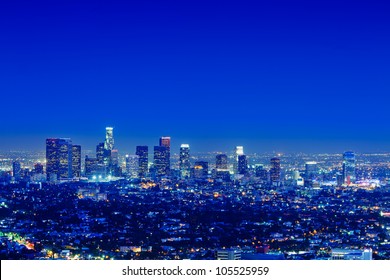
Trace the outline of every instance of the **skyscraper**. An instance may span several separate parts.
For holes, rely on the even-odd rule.
[[[239,174],[238,166],[239,156],[244,155],[244,150],[243,146],[236,146],[235,149],[233,159],[233,168],[234,174]]]
[[[202,161],[196,161],[194,165],[194,177],[197,179],[203,179],[207,178],[208,174],[208,162]]]
[[[280,159],[278,158],[272,158],[271,161],[270,175],[270,179],[272,183],[279,182],[280,182],[281,178],[281,170]]]
[[[259,164],[255,166],[255,173],[256,177],[257,177],[264,182],[268,182],[269,180],[269,175],[268,170],[263,167],[264,166]]]
[[[47,179],[50,181],[55,181],[59,179],[67,179],[72,178],[72,140],[65,138],[47,138],[46,141],[46,167]]]
[[[105,149],[105,143],[103,142],[101,143],[99,143],[96,147],[96,158],[98,163],[100,164],[104,164],[105,160],[105,154],[106,156]]]
[[[314,180],[316,179],[318,175],[318,171],[317,162],[311,161],[305,163],[305,175],[304,182],[305,186],[311,186],[313,181]]]
[[[170,137],[162,136],[159,141],[159,145],[162,146],[166,147],[170,151],[171,142],[171,138]]]
[[[353,183],[356,181],[356,161],[354,152],[350,151],[348,151],[343,154],[343,172],[344,182],[348,184]]]
[[[156,176],[160,177],[161,176],[165,176],[169,174],[170,167],[169,166],[169,159],[168,154],[169,156],[169,151],[167,147],[163,146],[154,146],[154,167],[156,171]]]
[[[113,128],[114,127],[106,127],[106,136],[104,146],[105,149],[110,151],[113,150],[114,146]]]
[[[228,158],[226,154],[219,154],[217,155],[216,156],[216,167],[217,171],[228,171]]]
[[[119,153],[117,149],[113,149],[111,152],[111,165],[114,166],[118,166],[119,164]]]
[[[171,138],[167,136],[162,136],[159,140],[159,145],[166,148],[166,160],[167,168],[166,166],[167,172],[166,170],[166,175],[169,175],[170,171],[170,152],[171,142]]]
[[[85,176],[90,177],[93,175],[96,175],[98,172],[99,166],[97,158],[91,158],[87,156],[85,158]]]
[[[179,165],[181,176],[183,178],[189,178],[190,174],[190,167],[191,169],[190,162],[190,156],[189,151],[190,153],[190,148],[188,144],[182,144],[180,148],[180,152]]]
[[[19,161],[14,161],[12,165],[13,169],[13,178],[14,176],[15,180],[19,180],[21,177],[22,170],[21,169],[21,165]]]
[[[237,167],[238,174],[242,174],[243,175],[247,173],[248,169],[248,163],[247,156],[245,155],[239,155],[238,158],[238,169]]]
[[[139,174],[139,156],[137,155],[126,155],[125,164],[126,162],[126,173],[128,177],[133,178],[138,178]]]
[[[148,170],[148,146],[137,146],[136,149],[136,154],[138,157],[139,162],[138,166],[139,168],[138,170],[138,174],[139,178],[144,178],[147,176]]]
[[[72,148],[72,176],[73,178],[77,178],[81,177],[81,146],[79,145],[73,145]]]

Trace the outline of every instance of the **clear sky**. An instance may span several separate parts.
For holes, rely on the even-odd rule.
[[[249,152],[278,151],[316,151],[341,152],[347,149],[359,151],[390,151],[390,22],[388,1],[344,1],[340,0],[292,1],[168,1],[24,1],[0,2],[0,150],[15,149],[44,149],[45,137],[71,137],[75,143],[91,148],[104,139],[104,126],[113,126],[118,149],[133,151],[136,145],[157,145],[159,136],[169,135],[177,149],[181,143],[189,143],[195,151],[219,150],[231,150],[234,145],[244,145]]]

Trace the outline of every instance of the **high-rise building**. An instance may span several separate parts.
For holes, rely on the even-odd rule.
[[[305,179],[308,180],[315,180],[318,175],[318,169],[317,162],[313,161],[308,161],[310,162],[306,162],[305,167]]]
[[[219,154],[217,155],[216,156],[216,167],[217,171],[228,171],[228,158],[226,154]]]
[[[148,146],[137,146],[136,149],[136,154],[138,157],[139,162],[138,165],[139,166],[138,173],[139,178],[144,178],[147,176],[148,170]]]
[[[19,161],[14,161],[12,165],[13,167],[13,178],[14,176],[15,180],[19,180],[21,177],[22,172],[21,167],[21,165]]]
[[[279,182],[280,182],[281,178],[281,170],[280,159],[278,158],[272,158],[271,161],[270,175],[270,179],[272,183]]]
[[[90,177],[93,175],[97,174],[98,170],[99,170],[99,166],[98,159],[96,158],[91,158],[87,156],[85,158],[85,176]]]
[[[159,176],[164,176],[168,175],[170,170],[169,159],[169,151],[167,147],[163,146],[154,146],[154,167],[156,172],[156,176],[161,177]]]
[[[170,171],[170,166],[171,168],[170,161],[170,152],[171,142],[171,138],[167,136],[162,136],[159,140],[159,145],[166,148],[166,156],[167,168],[166,175],[169,175]]]
[[[139,156],[137,155],[126,155],[126,161],[125,159],[126,167],[126,173],[128,177],[133,178],[138,178],[139,174]]]
[[[169,137],[164,136],[160,138],[159,143],[160,146],[164,146],[164,147],[168,148],[169,152],[170,150],[171,142],[171,138]]]
[[[255,166],[255,173],[256,177],[257,177],[264,182],[268,182],[269,180],[269,175],[268,170],[263,167],[264,166],[259,164]]]
[[[114,166],[118,166],[119,164],[119,153],[117,149],[113,149],[111,152],[111,165]]]
[[[190,162],[190,148],[188,144],[182,144],[180,148],[180,152],[179,165],[181,176],[183,178],[189,178],[190,174],[190,167],[191,169]]]
[[[234,174],[240,174],[238,168],[238,166],[239,156],[244,155],[244,150],[243,146],[236,146],[235,149],[233,159],[233,168]]]
[[[317,179],[318,175],[318,169],[317,162],[313,161],[310,161],[305,163],[305,168],[304,185],[307,187],[313,186],[313,181]]]
[[[356,181],[356,161],[354,152],[350,151],[348,151],[343,154],[343,172],[344,182],[348,184],[353,183]]]
[[[80,178],[81,176],[81,146],[79,145],[73,145],[72,148],[72,174],[73,178]]]
[[[46,167],[47,179],[50,181],[55,181],[61,179],[68,179],[72,178],[72,140],[65,138],[47,138],[46,141]]]
[[[202,179],[207,178],[208,174],[208,162],[202,161],[196,161],[194,165],[194,177],[197,179]]]
[[[104,144],[104,148],[107,150],[112,151],[114,147],[114,142],[113,131],[113,127],[106,127],[106,136]]]
[[[105,147],[104,149],[105,143],[103,142],[101,143],[99,143],[96,147],[96,158],[98,163],[100,164],[104,164],[105,160],[106,153],[105,151]]]
[[[238,174],[239,174],[243,175],[247,173],[248,169],[248,163],[247,156],[242,154],[238,156],[238,169],[237,167]]]

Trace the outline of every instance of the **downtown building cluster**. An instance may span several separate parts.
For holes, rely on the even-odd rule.
[[[159,145],[153,147],[152,159],[149,158],[149,147],[145,145],[137,146],[134,155],[125,155],[123,163],[120,159],[119,152],[115,147],[113,128],[107,127],[104,141],[97,144],[95,156],[86,155],[82,165],[82,149],[80,145],[73,144],[70,138],[46,138],[46,167],[40,162],[36,163],[32,171],[21,169],[21,162],[13,161],[13,179],[18,181],[26,174],[34,175],[32,181],[42,181],[44,172],[46,180],[50,182],[62,182],[76,180],[103,181],[117,180],[118,178],[160,180],[164,178],[197,179],[211,179],[226,182],[245,176],[259,177],[263,182],[269,182],[275,186],[280,186],[287,180],[292,180],[297,185],[312,186],[318,184],[321,179],[320,169],[316,161],[306,161],[304,170],[294,170],[289,173],[283,171],[281,165],[281,157],[271,157],[267,168],[261,164],[250,164],[248,156],[244,152],[244,146],[236,146],[231,154],[218,153],[213,161],[199,160],[191,161],[190,144],[181,144],[176,168],[172,168],[171,159],[171,137],[164,136],[159,139]],[[356,171],[356,160],[354,152],[348,151],[343,154],[342,163],[342,169],[334,176],[338,186],[354,184],[357,180]]]

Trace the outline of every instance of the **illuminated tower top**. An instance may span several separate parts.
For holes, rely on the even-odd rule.
[[[166,137],[164,136],[160,138],[160,146],[166,147],[169,151],[170,149],[170,145],[171,139],[170,137]]]
[[[113,131],[113,127],[106,127],[106,137],[104,145],[104,148],[111,151],[113,149],[114,145]]]

